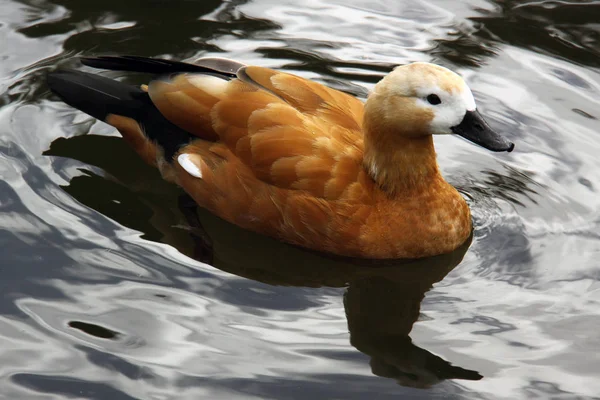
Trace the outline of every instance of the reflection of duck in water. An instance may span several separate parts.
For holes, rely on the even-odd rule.
[[[374,276],[364,277],[350,283],[344,298],[344,302],[352,344],[357,349],[371,357],[370,365],[373,373],[379,376],[396,379],[401,385],[413,387],[427,387],[447,379],[460,379],[477,380],[482,378],[477,372],[454,366],[441,358],[413,344],[409,334],[419,315],[420,304],[426,292],[431,288],[432,284],[442,279],[461,259],[468,244],[446,257],[424,260],[392,268],[387,268]]]
[[[454,366],[441,358],[413,344],[409,334],[419,315],[421,301],[433,284],[441,280],[460,263],[471,242],[471,237],[461,246],[451,253],[418,260],[403,260],[379,262],[324,256],[281,243],[271,239],[236,227],[204,211],[188,213],[193,225],[202,227],[202,237],[210,237],[210,246],[201,238],[196,249],[198,255],[218,268],[240,276],[274,285],[348,287],[344,297],[344,304],[352,346],[371,357],[370,363],[373,374],[394,379],[404,386],[417,387],[427,387],[447,379],[480,380],[481,376],[477,372]],[[199,214],[201,222],[193,222]]]
[[[366,103],[344,93],[294,75],[222,59],[202,59],[193,64],[131,56],[84,58],[85,65],[104,69],[142,72],[164,76],[138,88],[100,76],[76,71],[57,71],[48,76],[49,87],[66,102],[117,128],[142,159],[159,168],[165,179],[178,183],[198,204],[224,219],[244,228],[313,250],[352,257],[383,259],[427,257],[452,251],[465,241],[471,231],[471,216],[465,200],[441,175],[437,165],[432,135],[455,133],[493,151],[511,151],[514,145],[493,131],[478,113],[472,93],[462,78],[446,68],[426,63],[415,63],[396,68],[377,84]]]

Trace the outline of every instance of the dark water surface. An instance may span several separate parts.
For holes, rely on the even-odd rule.
[[[600,59],[600,1],[307,0],[155,1],[117,0],[1,0],[0,11],[0,399],[245,399],[530,398],[589,398],[600,395]],[[477,226],[470,249],[400,267],[366,268],[320,257],[244,232],[202,212],[199,219],[212,241],[212,251],[203,244],[193,212],[180,190],[166,183],[131,152],[112,130],[63,104],[48,94],[43,75],[56,65],[80,68],[73,55],[123,53],[184,59],[206,56],[222,56],[290,71],[363,97],[392,66],[413,61],[434,61],[464,74],[489,122],[518,145],[512,154],[494,154],[452,137],[435,138],[443,174],[469,199]]]

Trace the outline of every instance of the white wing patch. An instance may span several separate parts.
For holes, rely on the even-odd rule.
[[[201,170],[197,164],[193,162],[191,158],[190,159],[190,154],[184,153],[177,156],[177,161],[182,168],[192,176],[198,178],[202,178],[202,174]]]

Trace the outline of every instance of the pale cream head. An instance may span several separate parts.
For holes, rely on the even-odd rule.
[[[377,84],[366,102],[362,125],[364,136],[364,164],[371,177],[388,193],[402,193],[433,181],[439,176],[432,137],[435,134],[455,134],[491,151],[513,151],[514,144],[491,129],[477,110],[472,93],[462,78],[455,73],[443,67],[427,63],[414,63],[404,66],[397,67]]]
[[[436,134],[453,134],[451,128],[460,124],[468,111],[475,111],[476,107],[472,92],[460,76],[448,69],[434,64],[420,62],[401,66],[396,68],[377,84],[367,103],[375,103],[379,115],[398,116],[399,131],[409,135]],[[387,123],[395,124],[393,120]]]

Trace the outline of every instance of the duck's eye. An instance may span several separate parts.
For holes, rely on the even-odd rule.
[[[426,99],[429,103],[433,105],[437,105],[441,103],[441,100],[438,95],[434,94],[429,94]]]

